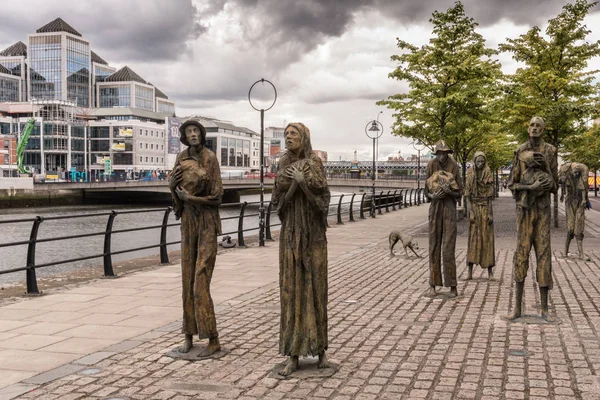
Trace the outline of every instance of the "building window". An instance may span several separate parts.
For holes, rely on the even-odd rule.
[[[149,110],[150,111],[154,111],[153,89],[143,87],[139,85],[135,85],[135,107],[141,109]]]
[[[164,163],[164,158],[161,158],[161,164]]]
[[[154,163],[154,159],[155,158],[151,157],[151,163]]]
[[[105,87],[100,87],[100,108],[125,107],[130,107],[130,85],[115,85],[117,86]]]
[[[161,150],[164,150],[164,145],[161,145]]]
[[[161,138],[164,138],[164,132],[161,132]]]
[[[143,157],[140,156],[140,160],[139,160],[141,164],[143,161]]]
[[[145,159],[146,163],[148,162],[148,158],[146,155]]]
[[[154,148],[154,144],[151,144],[150,147],[151,150],[155,149]]]
[[[143,149],[143,143],[140,143],[140,149]]]
[[[148,143],[146,143],[145,146],[146,149],[148,149]]]
[[[139,134],[141,136],[142,136],[142,132],[143,134],[142,129],[140,129]]]
[[[148,130],[145,131],[145,136],[148,136]]]

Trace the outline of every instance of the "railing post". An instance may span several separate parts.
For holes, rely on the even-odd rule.
[[[392,211],[396,211],[396,198],[397,190],[395,190],[392,196]]]
[[[389,209],[388,205],[389,203],[389,195],[391,191],[388,191],[386,195],[385,205],[386,213],[389,213]]]
[[[414,195],[414,204],[417,205],[418,205],[418,194],[419,190],[417,189],[416,188]]]
[[[359,218],[361,219],[365,219],[364,212],[364,201],[366,194],[366,192],[364,192],[361,198],[360,208],[359,213]]]
[[[338,202],[337,215],[337,224],[343,224],[342,218],[341,215],[341,210],[342,200],[344,196],[344,194],[341,194]]]
[[[239,219],[238,224],[238,247],[246,247],[245,245],[243,231],[243,223],[245,210],[247,206],[248,202],[244,202],[240,211]]]
[[[27,261],[26,280],[27,294],[35,295],[40,294],[38,289],[36,276],[35,265],[35,256],[38,230],[40,225],[43,221],[43,217],[37,216],[33,224],[28,245],[27,258],[26,263]]]
[[[382,204],[383,191],[381,191],[379,197],[379,203],[377,208],[378,210],[378,214],[381,215],[382,215],[382,207],[381,202]]]
[[[352,197],[351,197],[349,213],[349,221],[351,222],[355,222],[353,215],[353,202],[356,195],[356,193],[353,193]]]
[[[104,277],[115,277],[112,264],[111,249],[111,245],[112,229],[113,225],[117,212],[113,210],[109,216],[107,224],[105,233],[104,248]]]
[[[413,204],[413,195],[414,189],[412,188],[410,189],[409,200],[409,206],[412,206]]]
[[[403,197],[403,205],[405,209],[408,205],[408,194],[409,188],[405,189]]]
[[[272,202],[269,202],[269,204],[267,208],[266,218],[265,227],[265,234],[266,240],[272,240],[270,225],[272,208]]]
[[[167,232],[169,216],[172,210],[172,207],[167,207],[164,215],[161,229],[160,244],[160,254],[161,264],[169,264],[169,260],[167,248]]]

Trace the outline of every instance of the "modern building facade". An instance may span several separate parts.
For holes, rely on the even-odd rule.
[[[109,176],[125,179],[128,174],[169,169],[167,121],[175,115],[175,103],[164,93],[126,66],[117,70],[91,49],[93,44],[60,17],[29,34],[26,43],[19,41],[0,52],[0,133],[11,135],[18,139],[27,121],[32,117],[36,121],[24,154],[24,164],[37,173],[83,171],[86,178],[105,179]]]

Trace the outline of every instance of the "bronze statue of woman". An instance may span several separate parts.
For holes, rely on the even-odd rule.
[[[492,201],[494,197],[493,186],[493,177],[483,152],[476,152],[474,156],[473,165],[466,174],[465,197],[467,198],[469,207],[469,234],[467,258],[468,273],[467,280],[472,279],[473,264],[478,264],[482,268],[487,268],[489,278],[493,278],[493,268],[495,265],[495,255],[494,234]]]
[[[205,147],[206,137],[206,130],[199,121],[191,119],[184,122],[180,128],[181,142],[189,147],[178,154],[176,162],[171,174],[169,184],[173,196],[174,210],[177,219],[181,218],[181,252],[183,307],[183,332],[185,336],[185,344],[178,350],[183,353],[188,353],[192,347],[192,337],[197,334],[200,339],[209,339],[208,347],[197,354],[201,357],[208,356],[220,350],[214,307],[210,292],[210,284],[215,264],[217,252],[217,237],[221,232],[221,224],[218,207],[221,203],[223,191],[219,165],[216,155]]]
[[[319,368],[327,368],[326,351],[328,346],[327,323],[327,305],[328,293],[326,229],[330,195],[322,162],[312,151],[309,129],[303,123],[290,123],[285,130],[285,140],[287,151],[281,158],[273,192],[273,203],[278,211],[281,223],[279,258],[280,268],[280,293],[281,311],[279,351],[290,359],[280,374],[286,377],[299,368],[299,356],[319,356]]]

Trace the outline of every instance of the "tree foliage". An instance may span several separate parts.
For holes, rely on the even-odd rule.
[[[390,58],[400,64],[388,77],[408,82],[410,90],[406,93],[395,94],[377,103],[393,110],[395,119],[392,134],[420,140],[430,148],[442,137],[452,149],[458,161],[463,164],[463,170],[477,148],[488,140],[480,129],[482,122],[489,121],[492,117],[492,106],[494,98],[499,94],[499,80],[502,75],[499,62],[491,58],[497,54],[496,50],[486,47],[484,38],[474,30],[478,25],[473,18],[466,16],[461,2],[457,2],[445,12],[434,11],[430,20],[433,26],[432,37],[426,45],[418,47],[400,39],[396,40],[401,53]]]
[[[600,125],[595,124],[581,135],[570,138],[565,141],[565,153],[564,157],[567,161],[583,163],[588,167],[591,172],[600,170]]]
[[[598,115],[600,103],[598,97],[599,85],[593,81],[597,70],[587,70],[588,62],[591,58],[600,55],[600,41],[587,42],[586,38],[590,31],[582,22],[596,2],[589,3],[585,0],[577,0],[573,3],[566,4],[558,16],[549,20],[544,36],[537,25],[516,39],[507,39],[507,43],[500,45],[500,51],[512,53],[513,59],[523,64],[514,74],[507,77],[506,94],[504,101],[504,118],[508,130],[516,135],[522,141],[527,138],[527,125],[532,116],[541,115],[546,121],[546,140],[560,149],[566,138],[583,133],[586,128],[586,123]]]
[[[594,82],[594,76],[598,70],[587,70],[588,62],[591,58],[600,55],[600,41],[589,43],[586,39],[590,31],[582,22],[596,2],[588,3],[587,0],[576,0],[575,2],[566,4],[559,15],[549,21],[544,36],[537,25],[516,39],[508,39],[507,43],[500,45],[500,50],[512,53],[513,59],[525,65],[508,78],[503,110],[507,130],[523,140],[527,137],[526,127],[532,116],[542,116],[546,124],[545,132],[546,140],[561,150],[566,139],[581,135],[586,129],[587,122],[598,116],[600,104],[598,96],[600,85]],[[554,195],[554,225],[558,227],[558,195]]]

